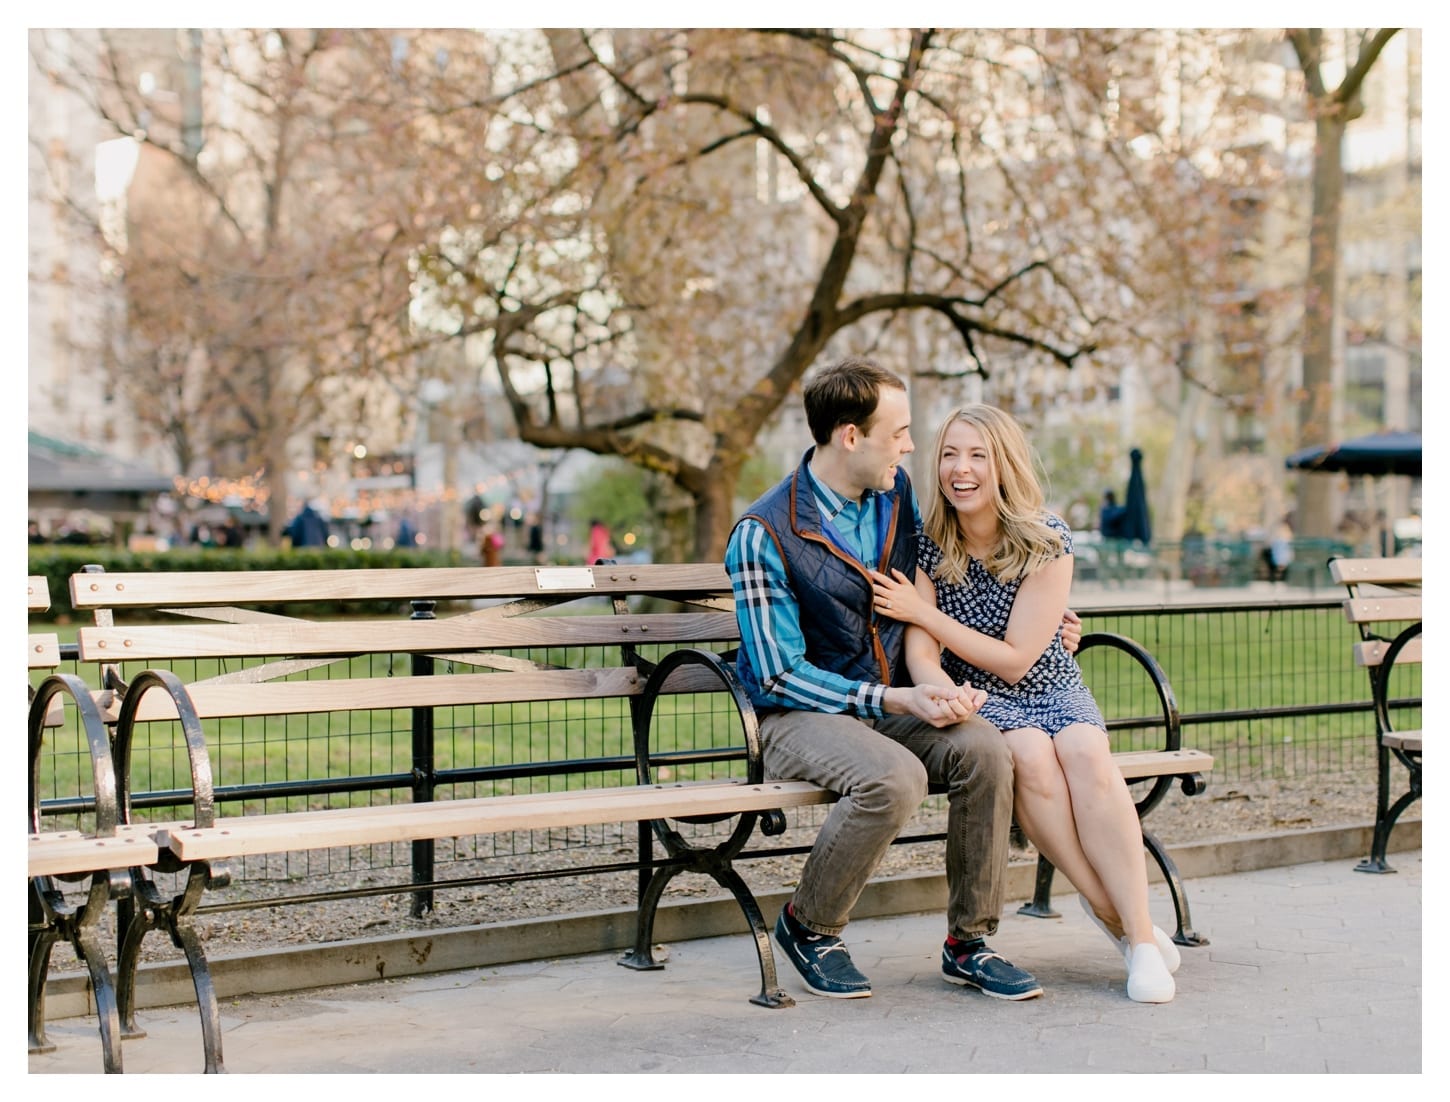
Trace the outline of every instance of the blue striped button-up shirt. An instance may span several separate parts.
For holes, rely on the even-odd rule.
[[[777,545],[760,522],[747,518],[736,527],[726,550],[725,565],[730,578],[742,640],[741,651],[756,672],[768,705],[784,708],[851,714],[865,718],[883,717],[886,684],[852,680],[808,662],[799,606]],[[874,563],[879,556],[875,493],[867,492],[860,503],[845,500],[817,480],[813,486],[822,518],[830,518],[837,534],[863,563]],[[921,517],[913,494],[908,501],[913,532],[921,530]]]

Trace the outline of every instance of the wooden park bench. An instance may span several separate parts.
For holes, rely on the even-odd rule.
[[[133,824],[132,755],[149,724],[170,723],[184,745],[190,778],[167,822],[150,830],[160,849],[154,869],[185,877],[185,888],[170,900],[160,896],[146,868],[133,869],[137,905],[123,904],[117,990],[123,1029],[134,1030],[135,973],[145,933],[162,928],[186,950],[201,1013],[205,1068],[223,1070],[220,1017],[194,920],[204,892],[228,881],[227,862],[255,855],[404,841],[424,847],[436,839],[563,827],[638,823],[640,883],[634,949],[619,962],[634,969],[659,968],[651,953],[654,917],[668,881],[681,872],[705,873],[732,892],[745,915],[757,948],[762,989],[750,1001],[775,1008],[792,1002],[779,988],[765,921],[734,863],[758,825],[769,835],[785,829],[783,809],[830,803],[837,795],[809,783],[764,778],[754,712],[721,648],[739,644],[725,568],[714,564],[126,574],[82,573],[71,578],[73,607],[96,610],[98,624],[78,632],[81,661],[97,663],[103,715],[113,725],[122,825]],[[632,747],[627,758],[580,758],[541,749],[510,776],[565,776],[572,782],[562,790],[437,798],[433,790],[487,771],[441,771],[415,755],[413,775],[366,779],[370,788],[412,789],[412,802],[221,815],[224,792],[215,785],[217,754],[205,727],[222,719],[404,709],[563,704],[627,700]],[[1166,737],[1163,749],[1119,755],[1125,775],[1151,784],[1139,811],[1150,809],[1176,781],[1196,793],[1212,758],[1179,745],[1176,706],[1159,670]],[[409,604],[412,618],[311,620],[274,611],[324,601],[342,605],[389,601]],[[1171,882],[1183,944],[1196,944],[1182,887],[1164,848],[1144,837]],[[222,660],[228,671],[186,680],[162,666],[191,659]],[[390,676],[357,675],[350,660],[365,655],[400,656],[412,665],[390,661]],[[710,728],[708,737],[683,748],[661,734],[667,725]],[[139,612],[152,621],[161,609],[176,615],[177,623],[115,624],[115,618]],[[618,658],[602,667],[575,655],[582,648],[606,648]],[[1037,895],[1047,907],[1052,868],[1044,862]],[[1102,635],[1083,642],[1129,649],[1137,645]],[[396,887],[430,899],[433,882]],[[438,604],[463,604],[463,611],[440,617]],[[624,768],[628,781],[609,779]]]
[[[1422,560],[1416,557],[1338,558],[1329,561],[1332,580],[1346,587],[1349,596],[1344,602],[1345,618],[1358,629],[1359,641],[1354,644],[1354,661],[1368,670],[1375,719],[1377,772],[1376,815],[1371,854],[1356,866],[1358,871],[1378,873],[1395,872],[1385,859],[1390,834],[1403,811],[1421,797],[1423,729],[1396,726],[1396,715],[1407,709],[1419,710],[1418,668],[1414,670],[1414,697],[1403,696],[1404,686],[1411,675],[1404,670],[1421,664],[1422,596]],[[1406,789],[1390,804],[1393,762],[1398,761],[1407,772]],[[1401,679],[1394,678],[1397,666],[1401,669]]]

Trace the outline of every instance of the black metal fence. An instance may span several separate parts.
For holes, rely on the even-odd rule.
[[[1374,773],[1374,728],[1368,673],[1353,663],[1352,648],[1359,636],[1344,618],[1341,600],[1308,600],[1253,604],[1180,605],[1151,609],[1099,609],[1082,613],[1086,630],[1112,630],[1136,639],[1156,657],[1173,686],[1180,709],[1185,743],[1211,752],[1215,756],[1214,781],[1220,783],[1364,770],[1368,777]],[[1395,690],[1410,719],[1421,695],[1417,671]],[[1087,663],[1084,671],[1098,692]]]
[[[442,709],[424,715],[392,711],[214,721],[209,729],[220,813],[261,813],[293,808],[408,801],[431,790],[443,798],[567,787],[589,772],[592,784],[633,783],[633,750],[628,702],[605,700]],[[1211,784],[1353,772],[1374,777],[1374,727],[1368,675],[1352,663],[1353,635],[1338,600],[1310,599],[1272,603],[1100,608],[1082,612],[1086,632],[1111,631],[1135,639],[1156,657],[1172,685],[1182,718],[1184,743],[1215,755]],[[534,876],[564,849],[585,849],[594,865],[633,861],[633,826],[463,838],[430,845],[428,859],[450,882],[477,872],[483,881]],[[408,844],[250,859],[232,864],[233,881],[306,890],[312,883],[344,882],[360,893],[395,891],[409,879],[396,870],[419,867],[420,853]],[[158,722],[154,735],[136,746],[132,763],[133,803],[139,817],[165,820],[182,816],[189,771],[179,741]],[[1084,672],[1112,726],[1122,717],[1114,749],[1137,749],[1131,717],[1152,710],[1151,688],[1141,670],[1105,647],[1083,655]],[[48,736],[39,776],[43,814],[57,817],[56,827],[85,824],[85,750],[64,723]],[[724,693],[679,698],[655,717],[661,735],[689,753],[740,742],[739,725]],[[351,676],[413,676],[406,656],[352,659]],[[1419,676],[1417,667],[1392,694],[1399,703],[1401,726],[1419,726]],[[601,648],[597,654],[516,652],[531,661],[605,665],[619,660]],[[219,671],[179,662],[177,674],[189,680]],[[466,671],[440,659],[433,677]],[[681,775],[714,766],[681,764]],[[74,670],[93,684],[95,669]],[[541,770],[537,762],[566,763]],[[505,872],[489,870],[502,859]]]

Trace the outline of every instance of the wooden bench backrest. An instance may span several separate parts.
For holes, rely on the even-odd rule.
[[[52,669],[60,664],[59,641],[55,633],[29,633],[27,648],[28,657],[28,668],[33,669]]]
[[[77,633],[81,660],[112,662],[200,657],[207,658],[271,656],[342,656],[371,653],[447,654],[501,648],[537,648],[733,640],[739,636],[734,614],[721,612],[494,618],[466,615],[446,619],[346,622],[312,622],[280,619],[270,623],[83,628]]]
[[[1395,586],[1420,586],[1422,578],[1422,558],[1405,557],[1357,559],[1341,558],[1332,560],[1330,564],[1331,576],[1336,583],[1346,585],[1373,584]]]
[[[729,593],[729,582],[721,563],[697,564],[651,564],[632,566],[373,569],[154,573],[76,574],[70,580],[72,604],[77,609],[199,608],[209,606],[357,600],[459,600],[536,597],[548,603],[592,596],[646,595],[682,601],[707,600]]]
[[[1389,640],[1376,635],[1373,629],[1380,624],[1412,622],[1422,620],[1422,585],[1423,559],[1411,557],[1359,559],[1336,558],[1330,562],[1331,578],[1346,587],[1349,596],[1343,603],[1346,620],[1359,628],[1362,640],[1354,649],[1356,664],[1367,667],[1380,665],[1389,647]],[[1417,638],[1407,643],[1399,653],[1396,662],[1417,663],[1422,661],[1421,640]]]
[[[596,669],[449,675],[432,677],[354,678],[242,684],[213,681],[190,684],[187,691],[200,719],[248,716],[275,716],[426,707],[442,707],[629,697],[639,695],[645,681],[638,671],[623,666]],[[675,670],[661,688],[669,693],[720,691],[720,681],[699,667]],[[138,719],[145,722],[178,718],[175,707],[167,693],[152,691],[138,704]],[[120,701],[115,694],[97,701],[102,717],[109,723],[119,718]]]
[[[248,716],[633,696],[643,687],[642,675],[627,666],[557,671],[520,657],[485,652],[527,649],[739,641],[727,577],[721,563],[547,568],[525,567],[74,575],[70,585],[76,606],[95,608],[99,625],[78,632],[79,656],[86,662],[159,664],[178,659],[278,658],[191,684],[188,690],[201,718]],[[284,605],[293,601],[499,600],[489,607],[423,620],[312,621],[249,609],[246,604]],[[360,654],[429,654],[492,671],[422,678],[348,678],[278,681],[272,678]],[[664,688],[668,692],[719,691],[719,681],[701,667],[677,669]],[[182,618],[174,624],[111,627],[113,611],[164,610]],[[175,708],[166,694],[155,690],[141,700],[140,720],[175,719]],[[629,612],[626,597],[656,597],[685,605],[681,613]],[[115,721],[121,708],[116,694],[101,692],[95,697],[105,719]],[[562,616],[572,601],[610,597],[612,613],[592,606]]]

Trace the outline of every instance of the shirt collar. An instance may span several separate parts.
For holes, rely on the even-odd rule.
[[[872,504],[872,499],[878,492],[869,488],[864,491],[860,502],[858,503],[844,497],[833,490],[822,481],[817,479],[807,463],[806,470],[819,503],[823,506],[823,517],[826,522],[832,522],[849,506],[855,505],[864,510]]]

